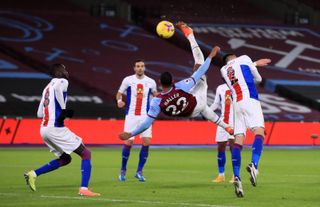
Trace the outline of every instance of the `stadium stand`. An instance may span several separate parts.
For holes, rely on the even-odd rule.
[[[84,10],[65,0],[60,0],[53,3],[46,3],[36,0],[29,1],[35,6],[28,7],[27,2],[3,0],[0,4],[2,9],[0,13],[0,45],[1,61],[6,61],[6,65],[12,64],[19,67],[14,71],[20,73],[29,72],[42,73],[47,72],[48,65],[58,62],[63,62],[69,69],[71,76],[71,86],[78,87],[75,91],[86,91],[87,96],[99,96],[104,101],[106,110],[99,114],[92,112],[92,117],[115,118],[120,118],[122,111],[117,109],[114,102],[114,96],[123,77],[132,73],[132,64],[135,59],[144,58],[147,65],[147,74],[156,79],[160,73],[167,70],[174,73],[177,81],[190,75],[193,62],[190,50],[182,35],[178,33],[169,42],[155,36],[154,27],[159,18],[147,18],[153,24],[145,24],[143,28],[133,25],[122,19],[103,17],[96,18],[91,16]],[[315,52],[310,45],[317,48],[319,35],[311,30],[302,28],[274,27],[260,27],[252,24],[250,14],[244,17],[243,12],[247,12],[248,5],[240,6],[246,2],[242,0],[239,4],[226,1],[219,14],[214,12],[219,9],[214,4],[209,12],[201,11],[210,23],[206,23],[203,18],[191,15],[190,20],[197,36],[201,43],[201,47],[206,54],[212,46],[217,44],[226,50],[234,49],[237,54],[245,53],[256,59],[264,57],[271,57],[275,64],[265,69],[261,69],[261,73],[266,78],[265,82],[276,79],[283,79],[313,81],[319,80],[318,74],[312,72],[312,68],[318,71],[315,64],[311,60],[316,59]],[[319,111],[293,102],[275,94],[276,89],[259,87],[266,120],[319,120],[320,115]],[[293,61],[285,68],[275,66],[281,59],[284,53],[289,53],[295,46],[285,40],[300,41],[306,48],[300,56],[305,56]],[[246,20],[246,25],[233,24],[238,21],[238,16],[232,24],[223,24],[211,23],[212,18],[220,22],[217,16],[225,17],[225,22],[229,22],[227,12],[225,12],[231,5],[242,8],[239,13],[239,19]],[[209,104],[213,99],[216,86],[222,83],[217,67],[213,67],[208,74],[209,80]],[[187,18],[190,7],[185,6],[177,16],[181,19]],[[153,1],[128,1],[139,5],[158,4]],[[14,115],[14,110],[5,110],[2,106],[0,115]],[[92,110],[81,112],[86,107],[79,107],[80,113],[85,117],[89,117]],[[5,88],[6,81],[2,81],[1,94],[7,93],[6,97],[11,96]],[[33,109],[29,108],[28,113],[18,115],[25,116],[32,116],[32,111],[36,110],[37,105],[34,103]],[[13,71],[3,67],[0,71],[0,77]],[[164,6],[165,11],[170,10],[170,1],[164,1]],[[30,94],[35,95],[40,93],[35,85]],[[266,22],[280,22],[276,19],[264,17]],[[40,91],[47,79],[43,79],[38,83]],[[30,81],[26,80],[24,86],[28,85]],[[260,13],[258,8],[253,15]],[[258,18],[253,21],[264,22]],[[180,1],[175,1],[174,5],[178,5]],[[210,13],[219,15],[210,16]],[[154,17],[159,14],[150,14]],[[236,15],[230,14],[230,18]]]
[[[276,92],[283,96],[317,109],[319,108],[320,92],[313,93],[312,97],[313,101],[308,101],[304,95],[302,90],[291,91],[291,87],[287,87],[286,92],[277,88],[287,86],[282,83],[290,83],[290,86],[294,85],[298,86],[302,84],[295,81],[296,80],[302,81],[304,85],[310,87],[314,86],[314,81],[320,81],[319,59],[317,58],[320,50],[319,40],[320,36],[318,32],[313,30],[312,27],[306,28],[283,25],[281,20],[272,16],[266,11],[262,11],[260,8],[248,1],[224,1],[217,4],[211,3],[207,1],[190,1],[186,3],[179,1],[174,2],[169,0],[160,3],[155,2],[128,0],[138,12],[142,12],[140,16],[144,16],[145,20],[144,26],[147,30],[152,31],[156,24],[159,20],[159,16],[164,15],[168,19],[189,21],[197,37],[201,42],[202,48],[208,53],[212,45],[219,45],[227,52],[233,52],[238,55],[246,54],[257,59],[258,58],[268,57],[273,60],[273,64],[260,71],[265,79],[264,86],[267,91]],[[185,49],[189,50],[185,41],[177,40],[171,42],[176,44]],[[158,16],[147,11],[158,11]],[[291,4],[299,4],[296,2],[291,2]],[[314,3],[315,2],[311,1],[306,4]],[[203,4],[208,5],[203,8]],[[297,94],[294,96],[287,94]]]

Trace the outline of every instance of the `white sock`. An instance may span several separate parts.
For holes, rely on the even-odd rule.
[[[196,41],[194,34],[190,34],[187,38],[189,40],[191,48],[195,62],[195,64],[203,64],[204,62],[204,57],[202,52],[197,42]]]
[[[225,176],[224,173],[219,173],[219,176],[223,176],[224,177]]]
[[[37,175],[33,169],[31,172],[34,177],[37,177]]]

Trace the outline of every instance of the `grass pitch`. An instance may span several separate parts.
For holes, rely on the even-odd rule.
[[[6,148],[0,148],[0,206],[42,206],[54,207],[61,206],[93,206],[160,207],[188,206],[203,207],[231,207],[235,206],[256,207],[267,207],[320,206],[320,149],[265,149],[263,153],[259,168],[258,187],[252,187],[249,180],[249,174],[244,170],[250,159],[251,153],[248,148],[243,151],[241,175],[245,196],[244,198],[237,198],[234,193],[234,187],[228,183],[232,173],[230,158],[230,153],[227,153],[226,182],[221,184],[217,184],[210,182],[217,174],[216,149],[159,149],[151,148],[148,161],[144,171],[147,180],[144,184],[133,178],[137,165],[140,148],[136,147],[132,150],[128,165],[127,182],[120,183],[117,179],[121,162],[121,148],[91,148],[93,158],[92,162],[93,168],[90,185],[93,190],[102,194],[102,197],[84,198],[77,195],[80,179],[80,159],[76,154],[72,154],[73,160],[71,164],[50,173],[39,176],[37,180],[37,191],[33,192],[26,186],[23,173],[40,166],[55,158],[46,148]]]

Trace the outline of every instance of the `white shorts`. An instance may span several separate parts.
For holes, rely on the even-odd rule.
[[[125,132],[129,132],[133,131],[136,127],[143,123],[143,122],[147,116],[148,115],[135,116],[137,115],[126,115],[125,120],[124,130]],[[140,138],[151,138],[152,136],[152,126],[150,126],[150,127],[140,134]],[[128,140],[134,140],[134,137],[132,137]]]
[[[226,130],[219,126],[217,126],[216,135],[216,142],[226,142],[230,139],[234,139],[234,136],[229,134]]]
[[[244,134],[246,133],[246,129],[248,129],[252,130],[253,128],[260,127],[264,128],[264,119],[261,106],[260,101],[250,98],[246,98],[241,101],[237,102],[233,102],[234,106],[234,113],[235,117],[234,122],[234,133],[235,135],[240,134]]]
[[[197,103],[197,104],[191,116],[191,117],[195,117],[199,115],[200,113],[204,111],[207,105],[207,88],[208,90],[207,80],[205,75],[204,74],[194,87],[190,90],[190,94],[191,94],[196,97]]]
[[[56,156],[60,157],[63,153],[70,154],[79,147],[82,142],[82,139],[71,131],[66,127],[42,127],[41,126],[40,131],[41,136],[46,144],[49,148],[51,152],[53,152]]]

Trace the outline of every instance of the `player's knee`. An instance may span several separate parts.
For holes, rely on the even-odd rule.
[[[261,135],[263,138],[265,135],[265,129],[261,127],[256,127],[258,128],[254,128],[253,131],[254,135]]]
[[[150,138],[142,138],[142,145],[145,146],[149,146],[150,144]]]
[[[87,148],[85,147],[81,154],[82,161],[83,160],[91,160],[91,151]]]
[[[132,146],[133,144],[133,140],[128,139],[130,140],[126,140],[125,139],[124,144],[128,146]]]
[[[226,142],[222,142],[218,143],[218,152],[225,152],[226,148]]]
[[[69,154],[64,153],[60,156],[59,161],[60,165],[63,166],[67,165],[71,162],[72,158]]]

